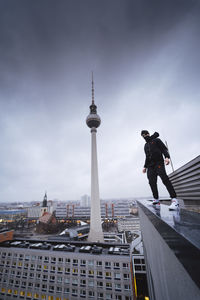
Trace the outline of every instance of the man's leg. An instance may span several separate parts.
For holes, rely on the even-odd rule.
[[[157,173],[160,177],[163,183],[166,187],[169,193],[171,198],[176,198],[176,193],[169,178],[168,177],[165,170],[165,166],[163,165],[158,165],[157,168]]]
[[[147,177],[149,181],[150,186],[153,194],[154,199],[158,199],[159,198],[157,186],[157,173],[155,167],[149,167],[147,170]]]

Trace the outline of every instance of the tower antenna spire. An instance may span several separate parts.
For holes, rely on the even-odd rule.
[[[93,70],[92,72],[92,105],[94,105],[94,85],[93,74]]]

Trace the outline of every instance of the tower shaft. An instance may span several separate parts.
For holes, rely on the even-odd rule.
[[[101,211],[100,202],[99,191],[98,170],[97,154],[96,133],[97,131],[95,127],[92,127],[91,130],[91,207],[90,226],[90,230],[88,238],[88,241],[95,242],[102,242],[104,241],[102,228],[101,223]]]

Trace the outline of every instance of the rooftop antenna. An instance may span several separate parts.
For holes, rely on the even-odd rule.
[[[172,170],[174,173],[174,169],[172,161],[170,152],[168,146],[167,141],[165,141],[166,146],[170,155],[170,158]]]
[[[93,70],[92,72],[92,105],[94,105],[94,85],[93,74]]]

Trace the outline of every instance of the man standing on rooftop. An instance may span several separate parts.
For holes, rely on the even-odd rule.
[[[153,195],[154,199],[153,201],[153,205],[160,205],[157,184],[157,178],[159,175],[163,183],[166,187],[170,195],[171,199],[171,205],[169,206],[169,210],[174,210],[178,209],[179,204],[176,198],[176,193],[173,187],[171,182],[168,177],[165,170],[165,163],[167,166],[170,162],[170,156],[167,148],[162,141],[158,137],[159,135],[156,131],[151,137],[147,130],[141,130],[141,136],[145,139],[146,143],[144,149],[146,157],[144,166],[143,173],[147,172],[147,176]],[[165,159],[162,158],[164,154]]]

